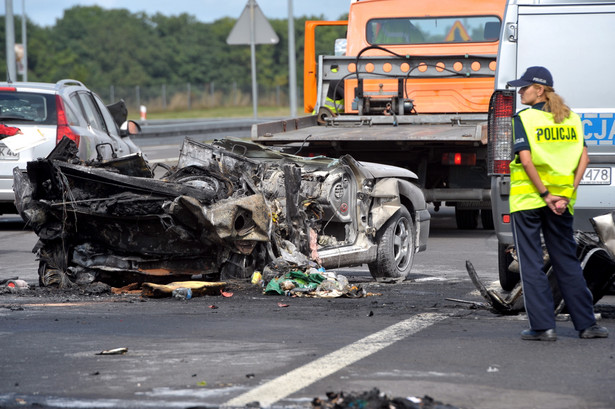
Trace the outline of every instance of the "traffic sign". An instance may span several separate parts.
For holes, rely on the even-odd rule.
[[[471,41],[470,36],[461,21],[457,20],[453,25],[449,32],[445,38],[445,41],[450,42],[458,42]]]
[[[227,44],[232,45],[267,44],[278,44],[279,38],[273,29],[271,25],[259,7],[255,0],[248,0],[247,4],[232,30],[226,40]],[[252,28],[253,27],[254,39],[252,42]]]

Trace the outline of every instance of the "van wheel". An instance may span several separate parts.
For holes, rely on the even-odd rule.
[[[412,218],[406,207],[402,205],[398,211],[381,227],[376,236],[378,244],[377,256],[376,260],[368,265],[371,274],[377,281],[384,282],[392,282],[403,281],[409,273],[412,267],[414,255],[415,243],[415,230]]]
[[[520,274],[517,272],[511,272],[508,267],[514,260],[508,248],[509,246],[505,244],[498,243],[498,262],[499,278],[500,284],[503,290],[507,291],[511,291],[520,280]]]
[[[462,209],[455,206],[455,216],[457,227],[458,229],[467,230],[472,230],[476,229],[478,225],[479,211],[478,209]]]

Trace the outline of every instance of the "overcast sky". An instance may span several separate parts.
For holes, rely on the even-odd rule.
[[[24,10],[22,6],[25,2],[26,16],[32,21],[41,26],[54,26],[56,19],[62,18],[64,10],[77,5],[86,6],[96,5],[108,9],[122,8],[127,9],[134,13],[139,12],[144,12],[150,15],[161,13],[168,16],[186,13],[193,15],[201,22],[210,22],[223,17],[238,18],[249,0],[13,0],[13,13],[20,16]],[[293,13],[295,17],[314,15],[324,15],[326,20],[335,20],[348,11],[350,0],[293,0]],[[288,0],[255,0],[267,18],[282,19],[288,16]],[[5,1],[1,0],[0,5],[0,14],[5,15]]]

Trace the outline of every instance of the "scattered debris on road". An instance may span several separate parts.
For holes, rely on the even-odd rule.
[[[581,262],[583,272],[587,285],[593,296],[594,304],[610,291],[615,281],[615,240],[610,239],[615,237],[615,223],[612,215],[608,214],[606,218],[602,216],[592,219],[597,238],[579,231],[575,232],[575,239],[577,243],[577,256]],[[506,314],[514,314],[524,311],[524,304],[521,281],[509,293],[504,295],[493,290],[488,289],[480,279],[471,262],[466,260],[466,269],[472,281],[481,294],[488,302],[488,306],[496,312]],[[566,313],[565,303],[559,289],[547,252],[546,253],[544,270],[549,280],[555,304],[555,314]],[[477,302],[476,306],[481,306]]]
[[[29,289],[29,287],[28,283],[24,280],[19,279],[15,278],[16,279],[11,279],[7,280],[6,285],[12,292],[20,292],[18,291]]]
[[[349,393],[341,392],[328,392],[326,402],[319,398],[313,398],[312,405],[312,409],[355,409],[359,408],[372,409],[378,409],[382,408],[393,409],[459,409],[457,407],[437,401],[426,395],[422,398],[414,397],[408,397],[404,398],[400,397],[391,398],[374,388],[372,390],[358,393],[354,392]]]
[[[158,284],[146,282],[141,285],[142,292],[141,296],[145,297],[158,298],[174,296],[174,291],[181,289],[190,290],[190,297],[183,297],[188,298],[209,295],[219,295],[227,284],[226,282],[187,281],[180,281],[167,284]]]
[[[97,355],[123,355],[127,353],[128,351],[128,349],[123,347],[119,348],[117,348],[106,350],[104,350],[96,354]]]

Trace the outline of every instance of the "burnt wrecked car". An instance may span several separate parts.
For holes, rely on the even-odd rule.
[[[426,249],[430,217],[422,192],[414,183],[416,176],[406,169],[357,161],[348,155],[335,159],[323,157],[307,158],[291,155],[238,139],[224,139],[207,145],[186,138],[182,146],[177,165],[158,178],[140,154],[102,162],[84,163],[71,154],[71,141],[65,140],[45,159],[29,162],[26,171],[15,170],[16,205],[22,216],[40,238],[34,250],[40,259],[39,275],[41,285],[67,286],[101,281],[118,285],[139,281],[166,281],[198,275],[209,278],[242,278],[275,263],[306,264],[327,269],[367,264],[375,280],[403,281],[411,270],[415,253]]]

